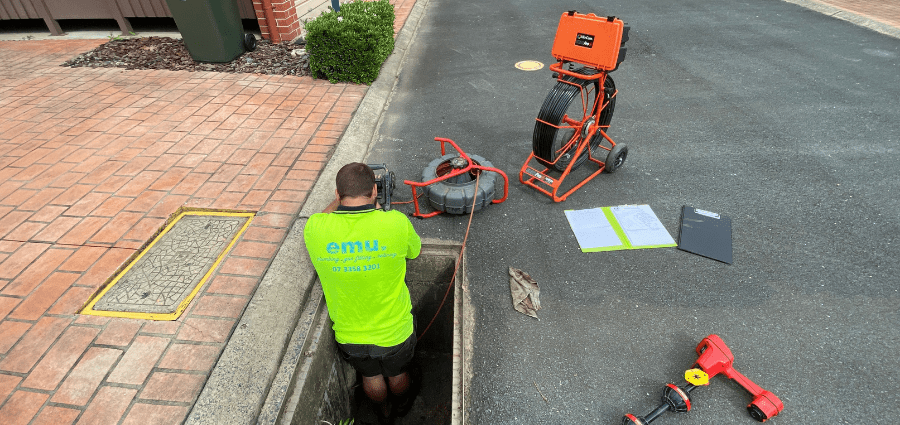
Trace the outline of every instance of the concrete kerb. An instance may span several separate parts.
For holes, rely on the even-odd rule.
[[[337,146],[334,154],[318,179],[302,209],[249,303],[185,422],[191,425],[209,424],[221,425],[259,423],[275,423],[279,414],[268,412],[262,417],[264,405],[279,407],[284,403],[288,388],[294,379],[294,370],[306,339],[303,330],[297,329],[301,312],[317,281],[302,240],[302,231],[309,216],[322,210],[334,197],[334,176],[344,163],[363,161],[368,152],[381,116],[389,101],[405,58],[425,11],[428,0],[417,0],[397,38],[394,51],[384,64],[377,80],[371,85]]]
[[[846,10],[811,0],[782,0],[808,9],[855,24],[895,38],[900,38],[900,29],[892,26],[860,15]]]

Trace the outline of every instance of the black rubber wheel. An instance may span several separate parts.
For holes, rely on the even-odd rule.
[[[254,51],[257,46],[257,41],[255,35],[251,33],[244,34],[243,44],[246,51]]]
[[[626,145],[620,143],[615,145],[609,152],[605,161],[605,172],[609,173],[613,173],[623,166],[628,154],[628,149]]]
[[[767,418],[765,413],[758,407],[754,404],[750,404],[752,405],[747,406],[747,412],[749,412],[751,418],[755,419],[759,422],[765,422]]]
[[[452,214],[466,214],[472,212],[473,204],[476,212],[491,203],[495,197],[498,174],[494,172],[482,172],[473,169],[471,172],[446,180],[435,183],[425,187],[425,195],[429,200],[430,205],[436,210]],[[456,154],[447,154],[430,162],[423,171],[422,176],[423,182],[429,181],[452,172],[453,168],[451,161],[460,157]],[[482,156],[468,155],[476,164],[488,167],[494,166]],[[475,187],[476,179],[476,173],[480,173],[478,180],[478,188]]]
[[[539,162],[546,166],[562,171],[567,168],[577,148],[577,142],[564,151],[563,147],[574,137],[583,137],[586,133],[585,124],[592,122],[594,101],[600,84],[600,80],[584,80],[566,76],[562,79],[574,84],[558,81],[545,99],[537,118],[541,121],[536,121],[533,134],[533,151]],[[608,127],[615,107],[615,84],[607,74],[604,86],[603,101],[609,104],[599,116],[599,126]],[[566,117],[580,123],[579,129],[553,127],[569,125],[565,121]],[[590,142],[592,152],[604,139],[598,132]],[[587,158],[587,154],[583,153],[573,166],[573,170],[582,165]],[[600,71],[588,68],[577,71],[587,75],[594,75]],[[584,100],[579,87],[584,87]],[[586,111],[584,105],[588,105]]]
[[[768,419],[766,415],[759,407],[754,404],[747,405],[748,412],[753,419],[759,422],[764,422]]]

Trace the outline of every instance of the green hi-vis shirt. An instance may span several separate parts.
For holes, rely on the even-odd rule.
[[[418,257],[421,249],[421,241],[408,218],[402,212],[367,209],[356,211],[339,211],[314,214],[309,219],[304,230],[304,240],[312,262],[320,279],[337,342],[347,344],[371,344],[386,347],[402,344],[413,332],[413,320],[409,290],[405,284],[406,259]]]

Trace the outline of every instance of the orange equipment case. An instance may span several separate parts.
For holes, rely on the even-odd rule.
[[[591,13],[581,14],[572,11],[562,13],[551,54],[559,61],[576,62],[598,70],[613,71],[624,59],[625,48],[621,45],[627,38],[627,27],[623,21],[612,16],[608,17],[600,17]]]

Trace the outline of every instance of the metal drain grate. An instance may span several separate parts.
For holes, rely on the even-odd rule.
[[[161,320],[173,320],[177,319],[251,222],[254,212],[227,212],[204,210],[182,210],[163,228],[160,233],[104,286],[91,300],[81,312],[81,314]]]

